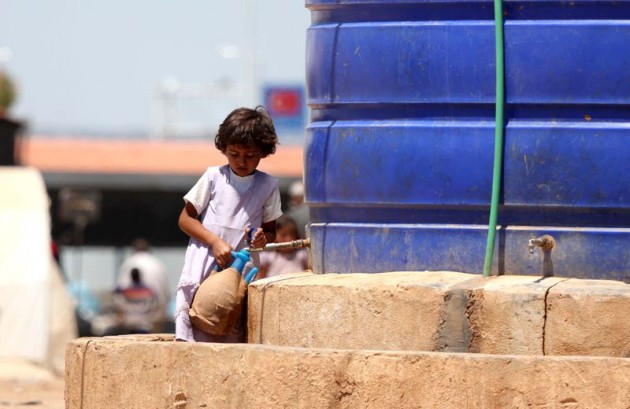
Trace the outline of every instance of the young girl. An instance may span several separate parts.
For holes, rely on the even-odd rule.
[[[270,252],[263,252],[260,256],[260,272],[257,276],[257,278],[269,277],[282,274],[302,272],[308,268],[308,254],[306,249],[294,249],[288,248]],[[298,229],[296,222],[290,217],[283,215],[277,221],[277,227],[276,242],[288,242],[301,238]]]
[[[230,267],[232,260],[231,251],[237,251],[247,246],[249,228],[256,228],[251,240],[252,247],[263,247],[266,243],[275,241],[276,229],[276,220],[282,213],[277,179],[256,169],[261,159],[274,153],[278,142],[272,120],[265,108],[260,106],[255,109],[239,108],[230,113],[221,125],[215,138],[215,146],[227,156],[228,165],[209,167],[193,188],[184,196],[185,206],[179,218],[179,227],[191,237],[188,245],[181,277],[176,292],[175,326],[176,340],[215,342],[243,342],[243,322],[237,335],[215,336],[204,333],[191,325],[188,312],[194,295],[200,284],[218,264],[221,268]],[[253,264],[258,264],[258,254],[252,253]],[[250,269],[250,265],[245,268],[244,274]]]

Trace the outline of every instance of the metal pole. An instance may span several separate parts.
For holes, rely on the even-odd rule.
[[[256,8],[256,0],[244,0],[243,4],[246,18],[244,19],[243,42],[243,86],[244,106],[254,107],[258,102],[256,70],[256,19],[257,15]]]

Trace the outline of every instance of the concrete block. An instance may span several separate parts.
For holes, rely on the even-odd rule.
[[[304,274],[276,277],[258,281],[248,287],[248,338],[251,343],[306,347],[406,350],[426,350],[465,351],[467,346],[467,333],[464,312],[466,292],[468,288],[482,281],[481,277],[468,274],[448,272],[400,272],[377,274]]]
[[[480,285],[470,290],[466,312],[471,335],[469,347],[469,352],[497,354],[542,355],[546,312],[545,300],[548,289],[564,279],[552,277],[546,278],[531,276],[507,276],[490,277]]]
[[[630,322],[626,318],[630,313],[630,285],[615,281],[508,275],[484,279],[479,275],[445,272],[408,272],[404,273],[321,275],[304,273],[261,280],[249,287],[248,331],[250,343],[321,348],[341,348],[489,353],[494,354],[544,355],[591,355],[630,356]]]
[[[173,342],[173,337],[148,335],[77,339],[68,344],[66,370],[66,409],[152,408],[240,408],[328,408],[332,409],[433,408],[449,409],[476,408],[628,408],[630,404],[630,359],[606,357],[554,357],[399,351],[370,351],[296,348],[246,344],[222,344]]]
[[[547,312],[545,334],[545,354],[552,355],[583,355],[594,356],[598,355],[620,357],[630,357],[630,285],[619,281],[601,280],[589,280],[569,279],[559,283],[551,288],[547,300]]]

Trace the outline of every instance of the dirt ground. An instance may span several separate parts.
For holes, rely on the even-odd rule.
[[[17,359],[0,357],[0,408],[23,408],[46,409],[65,409],[64,394],[64,378],[29,362]]]

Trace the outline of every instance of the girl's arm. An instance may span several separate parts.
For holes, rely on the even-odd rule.
[[[265,223],[263,223],[261,227],[262,227],[263,233],[266,240],[265,244],[263,246],[267,244],[268,243],[274,243],[276,238],[276,221],[275,220]]]
[[[266,244],[275,242],[276,232],[276,222],[274,219],[273,221],[262,224],[261,228],[258,228],[252,240],[251,245],[256,248],[263,248]]]
[[[230,245],[219,237],[205,228],[198,219],[198,215],[196,209],[191,203],[187,202],[179,217],[178,224],[181,230],[191,237],[196,239],[207,245],[212,251],[215,258],[220,266],[224,268],[230,264],[232,260],[231,253],[232,249]]]

